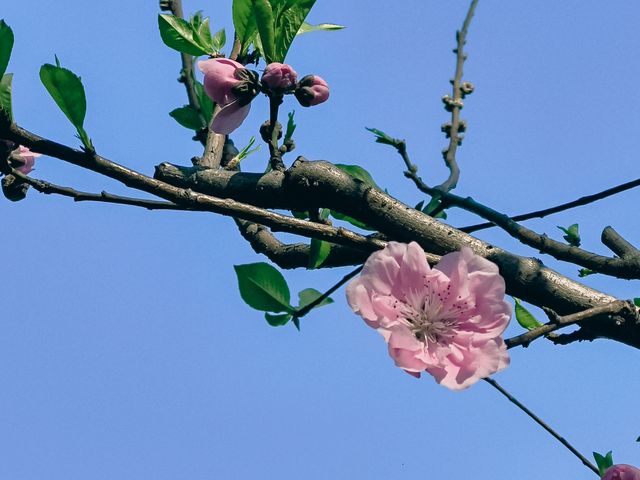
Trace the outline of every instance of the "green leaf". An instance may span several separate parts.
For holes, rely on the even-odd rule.
[[[591,270],[587,268],[580,268],[578,272],[579,277],[581,278],[598,273],[598,272]]]
[[[236,160],[231,160],[228,165],[231,165],[232,162],[238,163],[240,162],[250,155],[260,150],[261,146],[259,144],[256,148],[251,148],[255,143],[256,139],[253,135],[250,139],[248,144],[241,150],[238,153],[234,158]]]
[[[2,77],[6,71],[8,65],[12,50],[14,42],[14,35],[12,29],[6,24],[4,20],[0,20],[0,77]]]
[[[365,127],[365,129],[374,134],[376,138],[375,141],[378,143],[394,146],[398,143],[398,141],[384,132],[378,129],[374,128]]]
[[[194,33],[192,24],[181,18],[170,14],[159,14],[158,19],[158,23],[161,37],[164,43],[169,47],[180,52],[196,56],[204,55],[212,52],[207,52],[194,37]]]
[[[256,31],[256,23],[253,8],[253,0],[233,0],[232,9],[233,23],[237,37],[241,45],[241,53],[246,53],[253,37]]]
[[[275,61],[283,62],[288,52],[293,41],[304,22],[308,14],[314,5],[316,0],[296,0],[296,1],[287,1],[282,10],[277,17],[275,28],[276,33],[275,46]]]
[[[283,314],[273,315],[275,314],[265,313],[265,318],[269,324],[274,327],[283,326],[292,318],[292,315],[287,313]]]
[[[637,297],[633,299],[634,304],[639,307],[640,307],[640,298]]]
[[[181,125],[186,128],[197,131],[207,126],[202,121],[202,119],[197,111],[189,105],[185,105],[185,106],[177,108],[171,111],[169,115],[177,121]]]
[[[212,47],[215,52],[220,52],[224,47],[226,43],[226,32],[224,28],[215,33],[211,42]]]
[[[12,80],[13,74],[4,74],[0,80],[0,108],[5,112],[9,119],[13,122],[12,105]]]
[[[613,465],[612,451],[610,451],[604,456],[594,451],[593,454],[594,458],[598,467],[600,478],[604,475],[605,471]]]
[[[239,288],[242,299],[251,307],[258,310],[270,312],[293,312],[293,308],[290,304],[290,291],[285,279],[279,271],[268,263],[257,263],[233,266],[235,270],[238,280]]]
[[[288,118],[285,135],[284,138],[283,143],[287,143],[292,138],[294,133],[297,126],[294,120],[295,110],[288,113]]]
[[[523,306],[518,298],[513,297],[515,302],[515,313],[516,319],[520,325],[524,328],[528,330],[532,330],[543,325]]]
[[[212,52],[217,49],[213,49],[213,40],[211,35],[210,26],[210,19],[207,17],[193,30],[195,34],[193,39],[197,39],[197,43],[207,52]]]
[[[440,199],[436,196],[432,197],[428,204],[422,209],[423,213],[430,215],[440,206]],[[433,218],[439,218],[446,219],[447,215],[445,210],[440,210]]]
[[[323,295],[322,293],[315,289],[311,288],[307,288],[299,292],[298,296],[299,298],[299,304],[298,309],[302,309],[316,300]],[[316,308],[334,303],[334,300],[329,297],[327,297],[314,308]]]
[[[202,84],[194,79],[194,84],[200,107],[201,112],[205,119],[208,125],[211,121],[215,105],[213,101],[206,93]]]
[[[301,35],[307,33],[317,31],[334,31],[346,28],[345,26],[334,24],[329,23],[325,23],[314,25],[310,24],[304,21],[298,30],[297,35]]]
[[[579,231],[579,224],[573,224],[567,228],[559,226],[557,227],[565,233],[563,237],[571,246],[579,247],[581,242]]]
[[[309,256],[308,269],[315,269],[321,266],[330,254],[332,244],[331,243],[313,238],[310,243],[310,252]]]
[[[40,70],[40,77],[43,84],[58,106],[77,129],[82,129],[86,111],[86,100],[84,88],[80,78],[68,69],[50,64],[44,64]]]
[[[341,213],[333,210],[331,210],[331,215],[336,219],[348,222],[352,225],[362,229],[369,230],[375,230],[375,229],[360,221],[347,215]]]
[[[310,251],[307,269],[315,269],[321,266],[330,254],[332,243],[312,238],[310,244]],[[322,209],[320,213],[320,218],[323,220],[327,220],[331,212],[329,209]]]
[[[380,189],[373,179],[369,172],[364,169],[364,168],[357,165],[335,164],[336,167],[347,173],[353,177],[361,181],[367,185],[373,187]]]
[[[253,0],[253,10],[257,27],[259,33],[265,59],[267,64],[276,61],[282,61],[277,59],[276,54],[274,20],[272,8],[268,0]]]

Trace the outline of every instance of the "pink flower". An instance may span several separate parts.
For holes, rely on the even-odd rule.
[[[319,104],[325,102],[329,97],[329,87],[326,81],[317,75],[306,75],[300,82],[295,92],[295,95],[301,105],[307,107]]]
[[[268,65],[265,70],[262,77],[262,81],[270,90],[283,91],[289,89],[295,85],[297,81],[297,74],[290,65],[274,62]]]
[[[501,335],[506,328],[511,316],[511,305],[504,300],[505,284],[495,264],[475,254],[467,246],[458,252],[449,253],[432,269],[427,263],[423,249],[415,242],[408,244],[389,242],[385,249],[372,254],[365,263],[362,274],[348,285],[346,292],[348,301],[354,312],[359,314],[369,326],[378,330],[388,345],[389,353],[399,367],[418,378],[423,370],[434,376],[437,382],[453,390],[464,389],[477,381],[503,369],[509,364],[509,357]]]
[[[11,153],[11,157],[12,163],[19,164],[15,169],[26,175],[30,173],[34,168],[35,162],[35,158],[40,157],[41,154],[30,151],[27,147],[20,145],[18,149],[16,149]]]
[[[204,88],[206,92],[218,105],[220,109],[216,114],[211,125],[211,130],[220,134],[228,134],[237,129],[249,113],[251,97],[241,98],[233,91],[245,81],[241,72],[246,72],[243,65],[235,61],[224,58],[215,58],[198,62],[198,66],[204,74]]]
[[[606,470],[601,480],[640,480],[640,469],[626,464],[618,464],[612,466]]]

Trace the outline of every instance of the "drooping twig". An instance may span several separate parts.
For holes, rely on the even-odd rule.
[[[362,271],[363,266],[360,266],[350,272],[337,282],[320,296],[312,302],[300,309],[293,313],[293,317],[298,319],[303,317],[308,314],[311,310],[320,304],[328,298],[332,294],[347,282],[358,274]]]
[[[526,414],[570,451],[574,455],[589,469],[599,476],[598,468],[595,466],[574,447],[570,443],[524,405],[495,381],[491,378],[483,379]]]
[[[564,316],[560,316],[551,309],[544,309],[550,319],[549,322],[539,327],[517,336],[505,340],[508,349],[518,346],[522,346],[527,347],[531,342],[556,330],[587,320],[605,315],[612,316],[620,315],[634,319],[637,317],[636,308],[630,302],[624,301],[616,301],[609,304],[595,307],[584,311]]]
[[[175,210],[184,211],[193,209],[175,204],[170,202],[142,199],[111,194],[105,191],[98,194],[79,191],[72,188],[58,185],[30,177],[18,171],[14,170],[11,174],[30,185],[37,191],[44,194],[55,194],[71,198],[77,202],[81,202],[86,201],[135,206],[151,210]]]
[[[640,178],[610,188],[594,194],[584,196],[572,201],[544,209],[522,214],[511,216],[511,220],[518,221],[523,221],[536,218],[540,218],[574,208],[590,204],[600,200],[640,186]],[[497,227],[495,223],[487,222],[460,228],[463,232],[470,233],[489,228]]]
[[[444,160],[450,172],[448,179],[436,188],[439,190],[447,192],[455,188],[459,179],[460,171],[456,159],[456,152],[458,147],[462,141],[460,134],[464,129],[460,117],[460,112],[463,106],[463,100],[466,92],[470,94],[470,84],[466,85],[464,90],[462,80],[464,63],[467,57],[464,51],[468,30],[472,20],[478,1],[479,0],[472,0],[462,27],[456,34],[456,48],[453,50],[456,55],[456,68],[454,77],[452,81],[452,93],[453,97],[445,96],[443,99],[446,109],[451,112],[451,123],[446,125],[445,129],[450,140],[448,146],[443,152]]]

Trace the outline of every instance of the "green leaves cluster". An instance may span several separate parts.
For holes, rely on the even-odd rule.
[[[566,228],[561,226],[556,227],[565,233],[563,237],[568,244],[572,246],[579,247],[581,243],[581,240],[579,232],[579,224],[573,224]]]
[[[224,29],[220,30],[212,36],[210,28],[210,18],[203,18],[201,12],[198,12],[187,21],[177,16],[169,14],[159,14],[158,19],[158,24],[161,37],[164,43],[171,48],[185,54],[196,56],[209,55],[217,55],[226,43],[226,34]]]
[[[40,72],[40,78],[45,87],[58,106],[76,129],[78,136],[87,150],[94,151],[94,147],[83,126],[86,113],[86,100],[85,91],[80,78],[71,71],[65,68],[61,67],[58,58],[55,57],[56,65],[46,64],[41,67]]]
[[[291,305],[291,295],[289,287],[282,274],[274,267],[264,262],[233,266],[237,276],[241,298],[252,308],[265,312],[265,318],[271,326],[283,326],[293,319],[294,326],[299,329],[299,318],[295,315],[301,309],[318,299],[323,294],[312,288],[305,289],[298,293],[299,300],[297,308]],[[333,303],[333,299],[326,298],[314,308]]]
[[[275,62],[283,62],[295,37],[299,34],[321,30],[337,30],[344,27],[336,24],[328,24],[310,25],[304,21],[317,0],[234,0],[232,8],[234,27],[241,45],[241,53],[245,55],[252,44],[258,50],[268,63]]]
[[[6,73],[14,42],[14,35],[12,29],[6,24],[4,20],[0,20],[0,109],[13,121],[11,102],[12,78],[12,74],[6,74]]]

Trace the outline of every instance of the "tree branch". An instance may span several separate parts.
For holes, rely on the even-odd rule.
[[[568,202],[544,209],[509,217],[510,219],[518,222],[536,218],[540,218],[574,208],[590,204],[600,200],[640,186],[640,178],[610,188],[594,194],[584,196],[572,201]],[[487,222],[460,228],[464,232],[469,233],[497,226],[495,223]]]
[[[575,324],[598,318],[596,317],[606,316],[611,318],[616,317],[616,321],[621,322],[628,322],[638,324],[638,310],[632,302],[619,300],[609,304],[598,306],[584,311],[569,315],[564,316],[560,316],[551,309],[545,308],[544,309],[550,319],[548,323],[522,334],[505,340],[508,349],[518,346],[528,347],[531,342],[556,330]],[[588,331],[588,326],[584,329]]]
[[[274,231],[283,231],[320,239],[368,252],[381,248],[387,243],[377,238],[363,236],[342,228],[305,221],[268,211],[264,207],[303,210],[325,207],[342,212],[365,223],[382,232],[387,238],[402,241],[416,241],[434,257],[468,246],[478,254],[496,263],[507,284],[508,293],[536,305],[545,305],[565,315],[611,302],[616,299],[567,278],[545,267],[536,259],[520,257],[470,236],[438,221],[359,181],[327,162],[310,162],[300,158],[285,172],[255,174],[198,168],[172,167],[174,177],[169,183],[148,177],[95,154],[79,151],[37,136],[17,126],[0,123],[0,137],[26,146],[37,152],[53,156],[120,181],[128,186],[160,197],[181,206],[241,218],[270,227]],[[605,319],[590,328],[594,334],[640,347],[640,329],[637,325],[621,324]]]
[[[472,0],[462,27],[456,34],[456,48],[453,50],[456,55],[456,68],[454,77],[452,81],[453,86],[452,91],[453,98],[447,96],[443,97],[443,101],[447,110],[451,112],[451,123],[446,125],[444,129],[450,140],[448,146],[443,152],[444,160],[450,171],[448,179],[436,188],[442,191],[447,192],[455,188],[459,179],[460,171],[456,159],[456,152],[458,147],[462,141],[460,134],[464,131],[464,126],[460,119],[460,112],[463,107],[463,100],[466,93],[472,93],[467,89],[472,88],[468,83],[463,90],[462,80],[464,63],[467,57],[464,51],[467,33],[473,17],[478,0]]]

